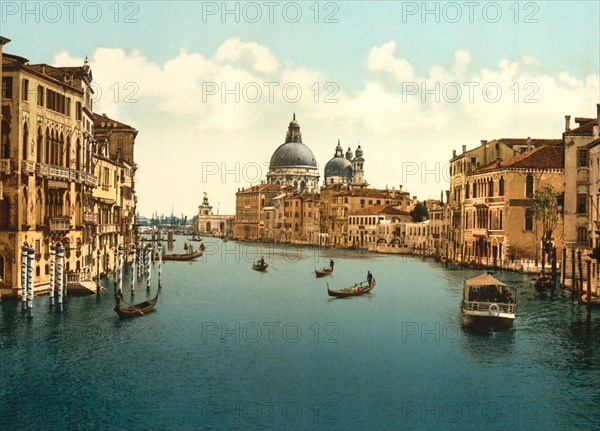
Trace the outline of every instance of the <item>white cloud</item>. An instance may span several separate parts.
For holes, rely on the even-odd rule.
[[[235,191],[265,177],[271,154],[282,141],[293,111],[297,113],[305,143],[311,147],[321,168],[333,154],[338,137],[345,149],[349,146],[354,150],[360,140],[365,153],[366,178],[375,186],[404,184],[405,189],[420,197],[435,197],[448,186],[441,174],[404,176],[403,164],[413,163],[432,172],[446,164],[454,148],[459,150],[463,144],[473,148],[482,139],[506,137],[528,137],[559,138],[563,127],[563,115],[587,116],[595,114],[600,77],[593,75],[579,80],[566,71],[553,75],[541,73],[536,59],[525,56],[518,60],[500,58],[495,66],[482,66],[470,51],[456,48],[451,65],[432,64],[424,76],[419,76],[410,60],[399,57],[394,40],[372,48],[364,65],[365,85],[353,93],[344,92],[344,84],[325,72],[306,67],[280,66],[281,62],[267,46],[232,38],[225,41],[212,57],[201,53],[181,51],[163,64],[151,61],[141,52],[98,48],[89,59],[102,95],[95,103],[94,110],[133,125],[140,131],[136,144],[136,157],[140,166],[138,187],[140,212],[147,214],[155,210],[167,212],[173,207],[190,215],[195,212],[203,191],[208,191],[214,203],[220,202],[221,213],[234,213]],[[55,65],[80,65],[83,60],[62,52],[55,56]],[[125,103],[128,82],[137,85],[137,103]],[[206,175],[207,163],[219,169],[215,175]],[[248,167],[259,165],[263,170],[258,178]],[[298,101],[291,101],[297,87],[303,92]],[[206,86],[214,84],[218,87],[215,94],[208,94]],[[495,102],[490,99],[498,88],[502,91]],[[407,83],[414,84],[413,95],[406,90]],[[256,97],[256,88],[262,93],[259,101],[248,100]],[[222,84],[235,94],[224,94]],[[327,96],[338,103],[323,103]],[[114,100],[115,88],[119,89],[118,101]]]

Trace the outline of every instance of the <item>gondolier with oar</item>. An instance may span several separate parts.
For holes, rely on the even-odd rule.
[[[334,268],[334,262],[331,258],[330,261],[330,268],[332,272]]]
[[[373,277],[370,271],[368,271],[367,278],[368,285],[371,285]]]

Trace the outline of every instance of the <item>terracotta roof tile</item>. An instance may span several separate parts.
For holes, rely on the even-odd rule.
[[[593,133],[593,127],[598,124],[598,120],[596,119],[589,119],[591,120],[582,124],[578,127],[567,132],[565,132],[565,135],[592,135]]]
[[[521,154],[509,159],[493,162],[474,171],[470,174],[473,175],[503,169],[564,169],[564,150],[562,146],[549,145],[536,148],[529,152]]]
[[[500,143],[502,143],[508,146],[523,145],[527,145],[530,143],[532,146],[537,147],[548,145],[562,145],[562,139],[543,139],[533,138],[529,139],[525,138],[502,138],[497,140]]]
[[[404,215],[409,216],[410,214],[408,212],[401,210],[389,205],[377,205],[375,206],[371,206],[359,209],[351,212],[350,215],[375,215],[379,214],[394,215]]]

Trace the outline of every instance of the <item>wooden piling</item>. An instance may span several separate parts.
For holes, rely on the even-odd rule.
[[[54,304],[55,278],[55,271],[56,247],[52,242],[50,245],[50,280],[49,305],[52,307]]]
[[[588,317],[591,313],[591,263],[588,259],[587,264],[587,278],[588,276],[587,285],[587,311]]]
[[[583,289],[583,275],[581,249],[578,249],[577,256],[578,254],[578,259],[579,279],[579,283],[577,287],[577,292],[578,304],[582,303],[581,302],[581,293]]]

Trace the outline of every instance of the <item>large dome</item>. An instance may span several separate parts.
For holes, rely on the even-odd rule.
[[[281,167],[318,167],[313,153],[307,146],[300,142],[289,142],[281,145],[276,149],[271,158],[270,163],[270,169]]]
[[[270,163],[270,169],[292,167],[306,167],[317,168],[317,164],[313,153],[307,146],[302,143],[302,138],[299,123],[297,122],[294,114],[292,120],[289,125],[286,135],[285,143],[279,146],[272,155]]]
[[[325,166],[324,173],[325,177],[337,176],[350,177],[352,176],[352,166],[350,162],[346,158],[342,157],[333,157]]]

